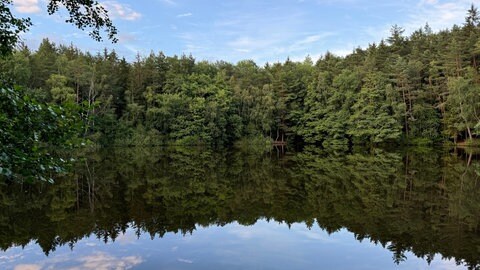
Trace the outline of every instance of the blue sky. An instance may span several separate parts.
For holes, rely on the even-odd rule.
[[[245,59],[252,59],[259,63],[283,61],[288,57],[294,60],[302,60],[309,54],[314,60],[327,51],[340,55],[346,55],[357,47],[366,47],[369,43],[376,42],[388,37],[390,27],[395,24],[404,27],[408,33],[428,23],[435,30],[439,30],[463,23],[466,11],[472,3],[480,7],[480,0],[399,0],[395,1],[339,0],[180,0],[114,0],[100,1],[107,9],[119,31],[117,45],[106,42],[99,43],[90,39],[88,34],[64,23],[65,15],[61,13],[50,17],[46,11],[47,0],[14,0],[14,11],[18,16],[30,16],[34,24],[29,33],[23,35],[24,42],[35,50],[44,36],[58,44],[73,44],[84,50],[95,52],[101,51],[105,48],[114,49],[129,60],[133,60],[136,54],[146,55],[152,52],[163,51],[166,55],[191,54],[197,59],[210,61],[223,60],[234,62]]]

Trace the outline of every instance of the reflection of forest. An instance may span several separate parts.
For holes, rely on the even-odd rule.
[[[369,239],[389,248],[397,262],[402,261],[407,250],[430,261],[436,252],[447,258],[453,258],[474,268],[480,266],[480,182],[480,162],[468,155],[445,152],[409,150],[392,152],[377,150],[361,150],[348,153],[324,152],[313,148],[279,158],[261,154],[257,155],[240,151],[219,153],[204,149],[132,149],[109,150],[85,154],[88,158],[79,163],[74,176],[58,180],[55,185],[40,184],[29,186],[3,183],[0,189],[0,248],[5,249],[15,245],[24,245],[35,239],[47,254],[60,245],[67,244],[72,246],[79,240],[92,234],[107,241],[114,239],[131,225],[138,230],[138,234],[145,233],[162,237],[167,232],[193,232],[197,226],[220,225],[236,221],[242,224],[252,224],[263,218],[290,223],[303,222],[310,226],[317,222],[320,227],[331,233],[345,227],[360,239]]]

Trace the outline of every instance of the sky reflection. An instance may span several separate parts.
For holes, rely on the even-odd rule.
[[[113,242],[105,243],[93,236],[81,239],[72,250],[67,246],[60,247],[47,258],[36,243],[30,243],[25,248],[17,247],[11,248],[0,254],[0,269],[26,270],[55,269],[96,269],[100,270],[107,269],[320,269],[400,269],[463,269],[454,263],[456,261],[442,260],[438,254],[430,265],[425,261],[407,252],[407,260],[397,265],[392,261],[392,255],[390,251],[366,240],[362,242],[357,241],[353,234],[344,229],[330,235],[316,226],[310,229],[305,224],[295,223],[289,228],[287,224],[262,220],[251,226],[245,226],[233,223],[221,227],[213,226],[205,228],[200,227],[192,234],[168,233],[162,238],[156,237],[152,240],[148,234],[141,235],[138,239],[134,229],[130,228]]]

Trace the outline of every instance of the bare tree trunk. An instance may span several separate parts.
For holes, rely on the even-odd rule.
[[[470,126],[466,117],[464,116],[462,103],[460,103],[460,112],[461,116],[464,121],[467,128],[467,133],[470,140],[472,140],[473,139],[471,131]]]

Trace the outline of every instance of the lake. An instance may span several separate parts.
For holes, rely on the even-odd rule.
[[[71,174],[59,177],[54,184],[38,183],[33,185],[2,183],[0,187],[0,269],[30,270],[45,269],[457,269],[478,269],[480,265],[480,157],[472,151],[449,149],[409,148],[386,150],[378,149],[326,150],[310,147],[298,151],[224,150],[171,147],[167,148],[123,148],[91,150],[79,154]]]

